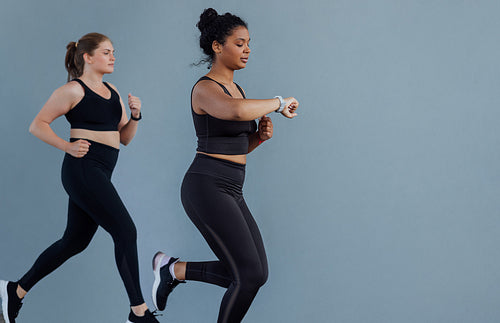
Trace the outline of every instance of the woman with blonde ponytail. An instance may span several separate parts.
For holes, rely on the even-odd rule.
[[[76,55],[78,47],[78,42],[70,42],[66,47],[67,51],[65,61],[65,66],[68,72],[68,82],[70,81],[72,76],[77,77],[76,75],[81,75],[83,72],[82,68],[84,64],[83,63],[85,62],[81,62],[83,55],[78,56]],[[76,61],[78,58],[78,64]]]
[[[65,152],[62,168],[62,180],[64,188],[69,196],[67,227],[61,239],[50,246],[39,256],[30,270],[18,282],[0,281],[0,295],[2,299],[2,308],[6,323],[14,323],[22,304],[23,298],[32,287],[71,257],[83,251],[89,244],[99,226],[103,227],[112,237],[115,247],[115,260],[129,298],[131,308],[127,323],[145,323],[158,322],[154,314],[149,311],[144,301],[140,287],[135,225],[111,182],[111,176],[118,157],[120,144],[127,145],[135,136],[141,115],[141,102],[139,98],[128,94],[128,104],[131,111],[130,120],[127,116],[125,106],[115,86],[103,81],[103,75],[113,73],[115,60],[113,45],[109,38],[102,34],[91,33],[84,36],[77,42],[70,42],[67,46],[65,65],[68,72],[68,83],[55,90],[31,124],[30,132],[43,141]],[[71,126],[69,142],[56,135],[49,125],[55,120],[64,114]],[[55,322],[69,322],[68,318],[59,318]]]

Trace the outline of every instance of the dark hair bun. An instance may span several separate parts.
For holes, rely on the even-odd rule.
[[[200,16],[200,20],[197,24],[197,26],[202,33],[205,30],[217,19],[218,15],[217,11],[213,8],[209,8],[204,10],[202,14]]]
[[[220,16],[212,7],[204,10],[200,17],[200,19],[196,26],[198,27],[201,32],[200,39],[200,46],[207,58],[201,61],[200,63],[204,62],[213,63],[215,53],[212,48],[213,41],[217,41],[219,44],[224,45],[226,39],[236,27],[241,26],[247,28],[247,24],[240,18],[230,13],[226,13]]]

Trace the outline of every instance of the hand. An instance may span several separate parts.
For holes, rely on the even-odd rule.
[[[138,97],[134,96],[129,93],[128,96],[128,104],[131,111],[132,116],[135,118],[139,118],[141,109],[141,101]]]
[[[296,99],[292,97],[289,97],[284,99],[285,103],[285,107],[281,113],[284,116],[291,119],[298,115],[295,112],[299,106],[299,102]]]
[[[89,150],[89,146],[91,145],[88,141],[80,139],[80,140],[75,141],[73,142],[69,142],[66,148],[65,152],[76,158],[80,158],[86,155]]]
[[[264,141],[269,139],[272,138],[273,132],[273,125],[271,119],[265,115],[259,119],[258,130],[258,134],[261,141]]]

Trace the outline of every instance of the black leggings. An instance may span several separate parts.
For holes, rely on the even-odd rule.
[[[182,182],[181,195],[183,205],[188,216],[201,233],[219,260],[206,262],[188,262],[186,269],[186,279],[204,282],[227,288],[219,312],[218,323],[241,322],[259,289],[267,281],[268,271],[267,260],[263,243],[259,230],[243,198],[242,190],[245,174],[245,166],[240,164],[215,158],[198,153]]]
[[[62,167],[62,183],[69,196],[68,217],[67,227],[62,238],[53,244],[40,255],[32,267],[19,281],[21,287],[28,291],[39,281],[63,264],[68,259],[84,250],[89,244],[99,226],[103,227],[112,236],[115,247],[115,259],[132,307],[144,303],[140,287],[136,239],[137,235],[135,225],[111,182],[111,176],[118,157],[119,149],[88,140],[91,144],[89,152],[82,158],[75,158],[68,154],[65,155]]]

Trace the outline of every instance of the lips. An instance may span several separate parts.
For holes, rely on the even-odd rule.
[[[245,63],[249,62],[248,61],[248,57],[246,58],[241,58],[241,62],[242,61]]]

